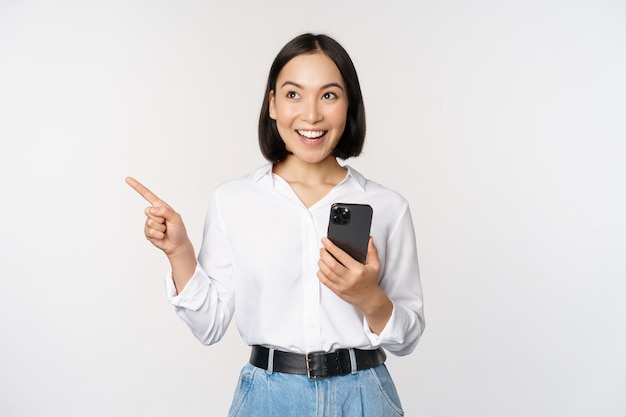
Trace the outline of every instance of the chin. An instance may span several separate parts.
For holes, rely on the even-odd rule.
[[[299,158],[303,161],[311,164],[315,164],[322,163],[330,159],[335,157],[331,154],[326,154],[328,155],[320,156],[312,156]]]

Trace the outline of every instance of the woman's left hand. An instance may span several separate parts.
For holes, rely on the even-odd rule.
[[[373,332],[378,333],[383,329],[389,318],[393,309],[392,302],[378,285],[378,281],[380,270],[380,260],[371,236],[368,243],[368,251],[366,264],[362,264],[354,259],[344,251],[335,245],[327,238],[323,238],[318,265],[319,269],[317,275],[321,282],[343,300],[357,307],[362,310]]]

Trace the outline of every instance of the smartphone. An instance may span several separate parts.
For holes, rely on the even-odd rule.
[[[330,215],[327,236],[332,242],[346,252],[356,260],[364,264],[366,260],[373,210],[371,206],[366,204],[334,203],[330,209]]]

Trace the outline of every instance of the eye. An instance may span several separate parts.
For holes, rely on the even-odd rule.
[[[333,99],[337,99],[337,94],[336,94],[332,92],[327,92],[321,97],[324,99],[328,100]]]
[[[291,99],[295,99],[300,98],[300,97],[298,93],[293,91],[289,91],[286,95],[287,98]]]

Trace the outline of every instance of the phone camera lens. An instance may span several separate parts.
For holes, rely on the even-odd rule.
[[[334,205],[331,209],[331,220],[334,224],[341,225],[345,225],[350,222],[351,214],[350,208],[338,205]]]

